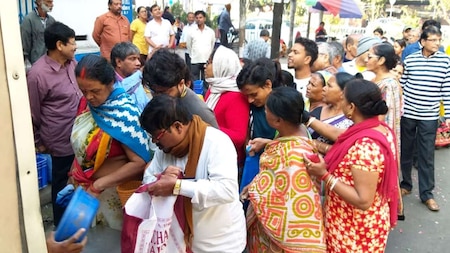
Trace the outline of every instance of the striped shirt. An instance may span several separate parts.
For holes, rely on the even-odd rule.
[[[445,118],[450,118],[450,57],[439,51],[428,57],[424,57],[421,50],[406,57],[404,64],[404,72],[400,81],[403,90],[404,102],[404,112],[403,116],[407,118],[419,120],[437,120],[439,116],[439,111],[440,101],[443,99],[445,111]]]

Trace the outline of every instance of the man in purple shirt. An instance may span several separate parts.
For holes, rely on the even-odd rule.
[[[74,57],[76,46],[74,30],[58,21],[46,28],[44,34],[45,44],[48,51],[34,63],[27,75],[27,81],[36,149],[39,152],[52,154],[52,196],[54,219],[55,226],[57,226],[65,209],[55,203],[57,193],[66,186],[68,178],[68,173],[70,169],[74,158],[74,154],[70,142],[70,137],[74,120],[76,116],[79,101],[82,95],[78,87],[74,71],[76,64]]]

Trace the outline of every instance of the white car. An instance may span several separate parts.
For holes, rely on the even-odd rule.
[[[269,30],[270,36],[272,36],[272,19],[257,18],[246,19],[245,30],[245,37],[246,41],[251,41],[258,38],[260,34],[261,30],[265,29]],[[282,21],[280,37],[287,45],[289,41],[289,29],[290,25],[289,21]],[[299,32],[302,36],[306,36],[306,29],[302,29],[299,25],[298,27],[294,27],[293,34],[293,39],[294,41],[296,36]]]

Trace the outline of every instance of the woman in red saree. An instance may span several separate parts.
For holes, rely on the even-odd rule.
[[[347,83],[344,93],[344,101],[343,110],[346,116],[356,123],[340,135],[335,143],[326,155],[325,160],[321,159],[319,163],[314,163],[306,158],[308,173],[322,179],[326,186],[326,199],[324,209],[327,246],[327,252],[384,252],[389,232],[396,224],[397,218],[398,191],[397,170],[397,152],[393,132],[384,122],[379,120],[377,116],[386,114],[388,108],[382,97],[380,89],[374,83],[360,79],[355,79]]]
[[[307,129],[301,124],[304,105],[302,96],[296,89],[289,87],[280,87],[273,89],[265,104],[267,123],[279,132],[277,138],[268,143],[260,158],[260,171],[244,191],[248,190],[248,197],[251,203],[247,211],[248,240],[247,244],[250,253],[263,252],[271,253],[280,252],[310,252],[325,253],[325,239],[322,210],[318,188],[307,172],[303,156],[317,152],[308,136]]]

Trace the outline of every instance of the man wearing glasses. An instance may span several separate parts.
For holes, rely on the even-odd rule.
[[[170,233],[166,246],[169,252],[174,252],[175,245],[180,249],[190,248],[191,252],[216,252],[229,253],[242,252],[246,244],[246,229],[244,213],[238,192],[238,181],[237,156],[235,148],[229,137],[221,131],[210,126],[197,115],[193,115],[189,110],[190,106],[181,98],[162,94],[152,99],[146,107],[140,118],[141,125],[152,137],[152,141],[159,147],[144,174],[143,184],[154,183],[148,186],[147,191],[153,196],[177,196],[185,205],[174,205],[175,216],[171,226],[171,231],[182,231],[182,233]],[[189,238],[189,245],[185,245],[184,238]]]
[[[439,51],[442,35],[440,29],[434,26],[429,26],[423,30],[420,38],[420,42],[422,49],[409,55],[404,62],[404,72],[400,81],[403,88],[404,106],[404,113],[401,119],[401,167],[403,180],[400,185],[402,195],[410,194],[412,189],[412,181],[411,174],[414,152],[411,147],[416,146],[418,163],[419,195],[422,202],[432,211],[437,211],[440,209],[435,200],[432,192],[435,186],[434,163],[434,156],[436,133],[438,124],[440,100],[444,101],[446,124],[450,126],[450,57]]]
[[[200,116],[203,121],[216,128],[219,128],[213,111],[207,106],[205,102],[198,97],[188,86],[191,84],[190,73],[184,60],[175,53],[171,52],[167,49],[161,49],[156,51],[150,59],[146,63],[143,70],[143,84],[146,89],[150,90],[154,97],[162,94],[166,94],[172,97],[179,97],[188,108],[191,113]]]

